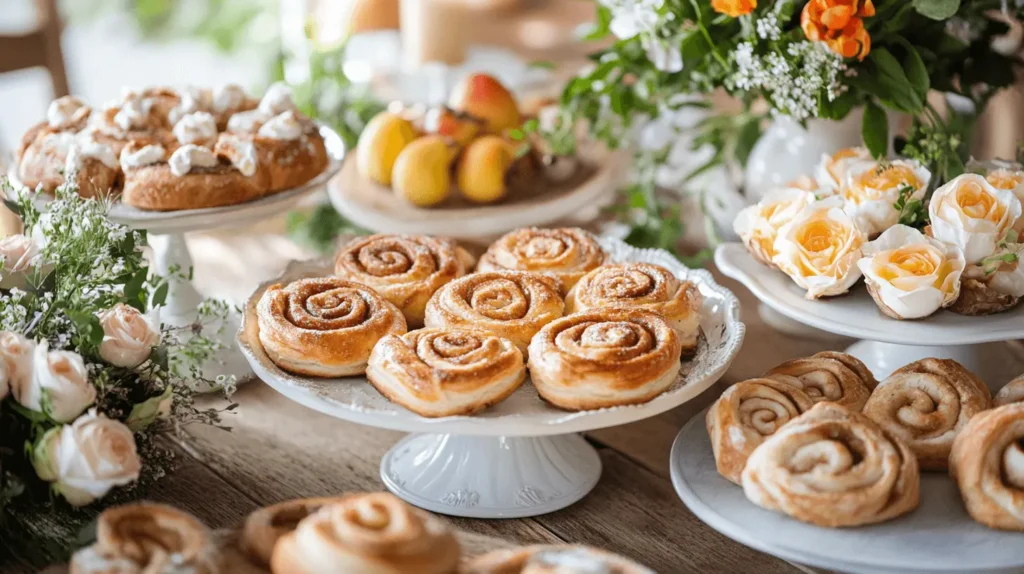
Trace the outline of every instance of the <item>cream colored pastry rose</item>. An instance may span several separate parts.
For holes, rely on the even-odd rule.
[[[968,264],[976,264],[995,252],[998,244],[1021,216],[1022,206],[1012,190],[997,189],[982,176],[977,174],[962,174],[935,191],[928,206],[931,223],[931,234],[940,241],[960,247]]]
[[[152,348],[160,342],[159,322],[126,304],[119,304],[101,313],[98,317],[104,332],[103,339],[99,347],[99,354],[106,361],[116,366],[131,368],[138,366],[149,358]]]
[[[842,185],[846,178],[847,169],[851,164],[871,160],[871,155],[865,147],[851,147],[842,149],[830,155],[824,154],[815,170],[814,178],[819,186],[837,189]]]
[[[925,196],[931,176],[928,170],[915,161],[905,160],[893,160],[884,164],[873,162],[859,162],[849,165],[845,178],[838,192],[846,201],[844,210],[852,216],[860,229],[871,238],[898,223],[900,214],[895,206],[905,186],[912,189],[910,198],[921,199]]]
[[[864,257],[858,261],[858,266],[864,275],[869,291],[881,310],[890,316],[899,319],[914,319],[926,317],[940,309],[952,305],[960,294],[961,276],[965,267],[965,261],[962,253],[958,247],[946,244],[926,236],[916,229],[901,224],[888,229],[877,239],[866,244],[863,248]]]
[[[1016,163],[997,160],[983,162],[974,162],[973,167],[980,168],[987,182],[997,189],[1011,190],[1020,202],[1024,203],[1024,167]],[[1024,232],[1024,217],[1020,217],[1014,227],[1019,232]],[[973,165],[968,165],[969,170]]]
[[[775,255],[772,261],[799,285],[807,290],[806,297],[810,299],[843,294],[862,276],[856,262],[861,258],[866,236],[857,227],[852,218],[842,210],[843,200],[837,196],[809,204],[789,223],[780,229],[774,245]]]
[[[812,192],[796,188],[786,188],[769,191],[757,204],[746,207],[737,216],[734,222],[734,229],[753,256],[764,264],[772,265],[775,254],[774,244],[780,229],[788,223],[808,205],[816,200]]]
[[[96,400],[96,388],[89,382],[87,371],[82,357],[75,352],[67,351],[49,351],[48,344],[45,340],[34,347],[31,376],[16,381],[12,387],[12,393],[17,402],[27,409],[45,414],[56,422],[71,422]]]

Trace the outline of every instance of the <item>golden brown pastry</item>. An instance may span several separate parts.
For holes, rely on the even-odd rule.
[[[279,574],[455,574],[461,552],[457,540],[444,523],[427,513],[409,506],[388,492],[346,496],[343,500],[323,507],[300,522],[295,530],[281,537],[274,548],[271,563],[271,572]]]
[[[917,459],[905,444],[863,415],[831,402],[821,402],[783,427],[757,447],[748,459],[741,480],[747,498],[762,508],[779,511],[799,521],[826,527],[856,526],[886,521],[912,511],[919,505],[920,478]]]
[[[295,281],[285,286],[273,285],[264,292],[257,306],[259,338],[270,359],[281,368],[289,372],[318,377],[341,377],[364,373],[372,347],[385,335],[406,333],[405,319],[396,307],[366,286],[337,278],[309,278]]]
[[[566,314],[609,306],[625,306],[643,308],[663,315],[670,323],[679,337],[684,355],[690,355],[695,351],[700,328],[700,314],[703,298],[696,284],[678,279],[666,268],[648,263],[624,263],[603,265],[583,276],[569,292],[566,298]]]
[[[219,554],[212,540],[210,531],[194,517],[168,506],[151,503],[135,503],[109,509],[100,514],[97,524],[97,538],[94,544],[75,552],[70,563],[70,574],[106,574],[188,572],[196,574],[218,574],[222,571]]]
[[[447,283],[432,296],[427,305],[425,315],[425,326],[437,328],[482,330],[510,340],[525,354],[531,339],[541,328],[563,314],[564,303],[552,279],[537,274],[511,271],[494,272],[474,273]]]
[[[1005,405],[983,412],[972,418],[954,442],[949,461],[950,473],[956,481],[968,512],[974,520],[992,528],[1007,530],[1024,531],[1024,402]]]
[[[538,272],[557,278],[561,283],[562,292],[566,293],[582,276],[604,263],[607,256],[594,237],[584,230],[577,228],[558,228],[554,229],[522,228],[506,234],[493,244],[481,258],[477,267],[478,271],[511,270]]]
[[[374,348],[368,362],[366,377],[380,392],[391,400],[422,416],[439,417],[470,414],[502,401],[520,386],[525,378],[526,369],[522,353],[511,341],[483,332],[447,330],[425,328],[399,336],[389,335],[381,339]]]
[[[295,530],[300,521],[319,510],[323,506],[342,501],[347,497],[321,497],[292,500],[287,501],[257,510],[248,516],[244,524],[239,542],[240,548],[250,560],[261,566],[269,566],[274,546],[282,536]]]
[[[728,388],[708,411],[705,420],[712,446],[718,472],[726,479],[739,484],[742,471],[750,454],[767,437],[772,435],[788,422],[811,408],[815,402],[799,388],[769,379],[752,379],[737,383]]]
[[[1002,406],[1013,403],[1024,403],[1024,375],[1021,375],[1008,383],[998,391],[993,400],[993,406]]]
[[[327,169],[330,160],[323,138],[316,123],[295,110],[289,109],[273,116],[258,120],[244,129],[237,127],[229,133],[220,134],[215,150],[218,154],[231,157],[231,148],[239,148],[246,144],[254,149],[257,164],[266,171],[270,193],[300,187]],[[262,113],[257,109],[250,113]]]
[[[625,558],[603,550],[584,546],[568,545],[537,545],[516,549],[494,551],[471,560],[464,568],[465,574],[655,574],[652,570]]]
[[[874,390],[863,410],[864,414],[907,444],[917,457],[922,470],[943,470],[947,468],[949,455],[954,439],[973,416],[991,406],[991,395],[986,385],[954,360],[925,359],[910,364],[896,371]]]
[[[351,242],[340,250],[335,259],[335,274],[340,277],[367,285],[375,290],[403,311],[410,328],[423,326],[426,305],[431,296],[443,285],[466,274],[473,267],[473,257],[450,239],[408,235],[372,235]]]
[[[822,352],[807,358],[797,359],[785,362],[768,371],[764,377],[800,388],[814,401],[826,401],[835,402],[856,411],[860,411],[878,382],[864,364],[854,357],[844,353],[830,352]]]
[[[667,390],[677,379],[680,368],[680,343],[676,333],[662,316],[647,310],[609,307],[573,314],[552,322],[539,331],[530,343],[528,361],[531,378],[540,395],[550,403],[567,410],[585,410],[647,402]]]

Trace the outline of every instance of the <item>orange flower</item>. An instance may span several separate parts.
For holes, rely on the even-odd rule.
[[[711,0],[711,6],[716,12],[727,15],[734,18],[751,13],[757,6],[757,0]]]
[[[872,0],[811,0],[804,8],[801,15],[801,27],[809,40],[826,42],[830,49],[846,58],[857,58],[862,61],[870,52],[871,42],[870,36],[864,26],[863,18],[872,16],[876,13]]]

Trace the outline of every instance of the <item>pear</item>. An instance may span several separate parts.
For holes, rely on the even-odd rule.
[[[521,124],[521,118],[517,103],[512,94],[495,78],[486,74],[471,74],[462,80],[452,91],[448,105],[454,111],[464,113],[484,121],[488,133],[499,134],[509,129],[518,128]]]
[[[360,135],[356,152],[356,164],[358,172],[365,178],[385,186],[391,186],[393,169],[400,152],[416,138],[416,134],[410,122],[396,114],[386,111],[378,114],[370,121]]]
[[[456,173],[458,189],[465,198],[476,203],[491,203],[502,199],[508,191],[507,175],[515,160],[515,153],[512,145],[499,136],[487,135],[472,141],[463,151],[458,163]]]
[[[451,186],[451,164],[457,150],[455,142],[449,138],[438,135],[428,135],[415,140],[403,149],[395,162],[392,175],[393,189],[397,195],[416,206],[427,207],[436,205],[448,198]]]

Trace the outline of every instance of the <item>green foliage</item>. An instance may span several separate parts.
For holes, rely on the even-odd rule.
[[[320,204],[310,212],[297,210],[289,213],[286,222],[288,236],[297,243],[323,254],[331,253],[335,247],[335,241],[338,236],[345,233],[352,233],[361,234],[366,232],[344,219],[330,204]]]
[[[899,197],[893,206],[900,213],[898,223],[904,225],[917,229],[922,230],[929,224],[929,215],[925,202],[921,199],[912,197],[915,191],[913,187],[908,185],[903,185],[899,190]]]
[[[917,12],[931,19],[940,21],[945,20],[955,15],[960,7],[960,0],[913,0],[913,5]]]
[[[887,154],[889,141],[888,132],[888,124],[886,115],[884,111],[874,103],[869,101],[865,105],[865,109],[862,122],[862,137],[866,147],[876,159],[881,159]]]

